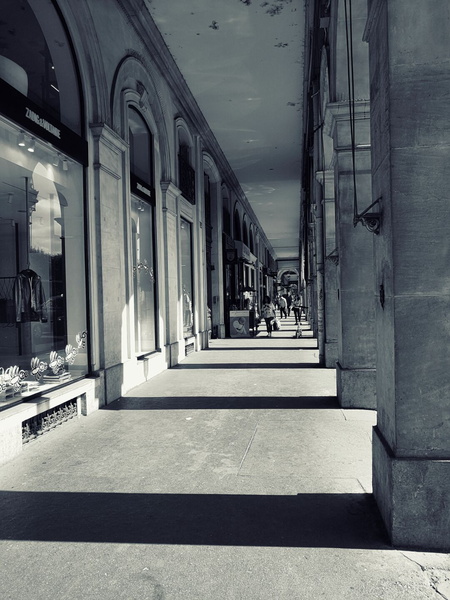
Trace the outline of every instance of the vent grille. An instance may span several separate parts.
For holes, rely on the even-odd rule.
[[[22,443],[25,444],[51,430],[74,417],[78,414],[76,398],[58,406],[53,409],[46,411],[27,420],[22,423]]]

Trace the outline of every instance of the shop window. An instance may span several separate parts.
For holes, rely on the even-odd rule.
[[[243,228],[243,242],[248,248],[249,244],[248,229],[248,228],[246,223],[244,221]]]
[[[241,226],[239,214],[237,210],[235,210],[234,215],[234,240],[238,241],[242,241]]]
[[[26,138],[26,145],[19,146],[24,134],[11,124],[0,121],[0,141],[2,148],[0,163],[0,318],[0,408],[23,398],[85,375],[88,369],[87,351],[83,192],[83,166],[61,153],[56,157],[50,147],[37,139]]]
[[[184,336],[187,337],[193,333],[194,318],[193,289],[192,251],[192,225],[186,220],[181,218],[180,231],[181,265],[182,297],[183,321],[183,328]]]
[[[134,109],[130,106],[129,113],[129,132],[130,154],[130,170],[132,174],[153,188],[153,138],[142,116]]]
[[[190,150],[188,144],[180,144],[178,158],[179,180],[179,188],[183,195],[191,204],[195,204],[195,171],[190,164]]]
[[[2,0],[2,16],[0,20],[0,38],[1,42],[0,59],[0,78],[45,111],[50,116],[80,135],[82,126],[80,97],[78,91],[78,82],[69,39],[53,4],[39,0]]]
[[[156,286],[154,245],[155,233],[154,219],[153,156],[153,138],[142,116],[130,106],[129,114],[130,174],[132,192],[131,201],[131,224],[133,275],[133,309],[135,349],[136,355],[142,355],[156,350]]]
[[[153,243],[153,209],[152,205],[138,198],[133,195],[131,215],[132,222],[133,280],[135,347],[135,354],[142,354],[150,352],[156,349],[155,323],[155,277]]]

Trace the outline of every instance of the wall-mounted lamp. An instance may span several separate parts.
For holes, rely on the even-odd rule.
[[[9,192],[8,195],[8,204],[12,204],[12,202],[14,194],[11,192]]]
[[[27,149],[30,153],[34,153],[35,149],[35,142],[34,138],[30,138],[30,141]]]
[[[67,159],[63,159],[62,164],[63,171],[68,171],[68,163]]]
[[[52,163],[56,168],[57,166],[58,168],[59,164],[60,157],[58,153],[56,153],[53,158]]]
[[[25,142],[25,137],[23,132],[22,131],[18,134],[17,141],[17,145],[21,147],[25,147],[26,143]]]
[[[144,208],[142,200],[139,200],[138,209],[138,211],[143,212],[145,211],[145,208]]]
[[[358,222],[361,222],[366,229],[377,236],[380,233],[382,216],[381,204],[382,196],[376,200],[366,209],[362,213],[358,214],[354,217],[354,226],[356,226]],[[378,210],[374,211],[370,210],[376,205],[378,205]]]

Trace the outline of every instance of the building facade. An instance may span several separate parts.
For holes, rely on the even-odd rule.
[[[23,440],[45,424],[71,411],[87,415],[160,372],[179,363],[188,353],[207,347],[210,338],[228,335],[232,309],[256,309],[264,292],[272,292],[275,265],[272,248],[200,110],[143,3],[137,0],[110,2],[51,0],[7,0],[0,30],[2,49],[0,57],[0,134],[2,138],[0,201],[1,254],[0,279],[0,463],[20,453]]]
[[[378,420],[373,437],[373,492],[391,541],[396,545],[448,551],[450,538],[449,483],[450,455],[450,394],[448,306],[450,283],[448,256],[448,161],[450,138],[445,100],[449,90],[448,68],[450,8],[447,2],[387,0],[313,0],[306,2],[308,43],[305,62],[311,66],[304,90],[305,135],[302,210],[302,271],[309,301],[310,319],[317,335],[322,364],[336,369],[338,401],[343,407],[376,408]]]

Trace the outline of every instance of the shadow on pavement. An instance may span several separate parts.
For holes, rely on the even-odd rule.
[[[252,351],[256,350],[275,351],[286,351],[309,350],[313,350],[317,349],[317,346],[305,346],[280,346],[274,345],[262,346],[247,346],[241,345],[243,346],[217,347],[213,346],[209,348],[203,349],[202,352],[206,352],[213,351],[211,352],[224,351]],[[274,341],[275,337],[270,340]]]
[[[52,492],[9,492],[0,492],[0,502],[2,517],[0,525],[0,539],[63,542],[146,544],[246,546],[277,547],[312,547],[374,549],[390,549],[373,497],[368,494],[237,495],[94,493]]]
[[[206,369],[226,370],[231,369],[300,369],[323,368],[317,363],[308,363],[304,362],[292,363],[264,363],[242,362],[237,363],[180,363],[173,367],[172,370]]]
[[[203,409],[340,409],[336,396],[272,397],[249,396],[239,397],[228,396],[206,397],[193,396],[189,397],[164,397],[135,396],[131,397],[124,397],[100,409],[103,410],[136,410]]]

